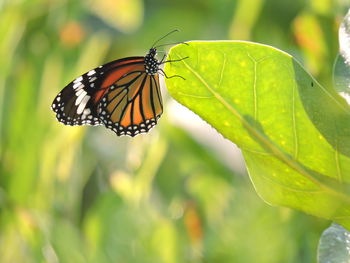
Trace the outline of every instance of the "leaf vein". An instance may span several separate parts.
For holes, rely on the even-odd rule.
[[[296,160],[298,159],[299,143],[297,131],[296,122],[296,103],[295,98],[296,94],[296,85],[295,82],[293,86],[292,107],[292,119],[293,123],[294,145],[294,156],[293,156]]]
[[[222,82],[224,71],[226,66],[226,62],[227,58],[226,57],[226,53],[223,53],[224,57],[222,68],[220,74],[220,79],[219,81],[218,88],[220,88]]]
[[[257,81],[257,64],[258,62],[252,57],[248,51],[245,52],[247,52],[247,56],[253,61],[254,65],[254,75],[253,88],[253,92],[254,110],[254,120],[257,120],[257,106],[258,108],[257,101],[257,89],[256,85]]]
[[[338,141],[337,137],[338,139],[337,133],[335,139],[336,140],[335,145],[335,160],[337,172],[337,176],[339,181],[341,182],[343,181],[341,169],[340,165],[339,156],[338,145]]]
[[[262,174],[260,176],[273,183],[289,191],[296,192],[305,193],[320,194],[325,193],[325,191],[315,190],[306,190],[296,189],[289,186],[284,185],[279,182],[276,181],[271,178],[266,176]]]
[[[181,92],[178,92],[178,94],[184,96],[191,97],[199,99],[210,99],[215,97],[213,96],[202,96],[190,94],[185,93]]]

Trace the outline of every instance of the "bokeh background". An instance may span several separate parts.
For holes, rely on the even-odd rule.
[[[122,57],[146,54],[154,41],[173,29],[182,30],[168,38],[162,43],[193,40],[237,39],[254,41],[274,46],[295,56],[324,86],[331,87],[332,65],[338,50],[337,35],[338,26],[350,3],[344,0],[95,0],[0,0],[0,262],[76,262],[153,262],[173,263],[178,262],[269,262],[315,262],[318,239],[329,222],[285,208],[269,206],[258,197],[248,177],[239,150],[193,114],[173,101],[164,88],[165,112],[157,126],[148,134],[133,138],[119,137],[102,127],[65,127],[56,121],[50,106],[55,96],[66,84],[79,75],[101,64]]]

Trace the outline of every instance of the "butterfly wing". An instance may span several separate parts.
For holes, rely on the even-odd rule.
[[[105,125],[109,129],[115,132],[118,136],[123,135],[127,135],[134,136],[140,133],[144,133],[150,130],[157,122],[163,111],[163,106],[160,91],[159,78],[158,74],[151,75],[146,73],[144,68],[135,68],[129,71],[129,73],[115,80],[109,91],[104,95],[98,107],[100,119]]]
[[[144,57],[130,57],[111,62],[94,69],[80,76],[70,83],[57,95],[52,104],[51,108],[56,114],[56,119],[66,125],[100,125],[101,122],[97,112],[97,106],[99,101],[108,90],[114,78],[113,75],[124,74],[130,65],[143,65],[144,61]]]
[[[86,124],[91,125],[97,125],[101,124],[96,112],[96,108],[93,102],[92,98],[97,89],[98,89],[96,83],[98,79],[103,73],[99,67],[93,70],[88,72],[77,78],[66,86],[56,97],[53,102],[51,108],[56,114],[56,119],[66,125],[82,125]]]

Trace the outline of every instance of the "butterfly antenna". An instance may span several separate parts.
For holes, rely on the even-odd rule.
[[[152,46],[153,49],[153,47],[156,48],[155,45],[160,41],[171,34],[176,32],[180,32],[178,31],[180,30],[177,29],[173,30],[169,32],[165,35],[156,41],[155,42]]]
[[[177,42],[175,43],[171,43],[159,45],[153,48],[157,48],[156,49],[163,46],[167,46],[172,45],[181,44],[190,45],[188,43],[184,42]]]

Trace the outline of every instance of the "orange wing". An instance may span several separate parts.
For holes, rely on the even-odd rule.
[[[159,79],[159,74],[151,75],[146,73],[143,65],[136,65],[132,67],[129,67],[129,72],[121,76],[120,70],[114,75],[112,74],[106,83],[106,85],[110,85],[108,91],[104,93],[103,97],[99,106],[99,113],[101,121],[105,124],[106,127],[114,131],[118,136],[123,135],[127,135],[134,136],[140,133],[144,133],[150,130],[157,122],[163,111],[163,107],[160,90]]]
[[[102,124],[97,111],[97,107],[101,99],[108,91],[110,86],[127,73],[136,70],[144,70],[145,57],[128,57],[122,59],[116,60],[91,70],[78,77],[67,85],[55,98],[51,107],[56,114],[56,119],[66,125],[98,125]]]
[[[108,91],[111,86],[124,76],[131,72],[140,71],[144,71],[144,58],[137,58],[137,59],[126,61],[118,61],[110,66],[114,69],[108,74],[107,74],[100,85],[99,89],[96,93],[94,97],[94,102],[99,102],[101,99]]]

